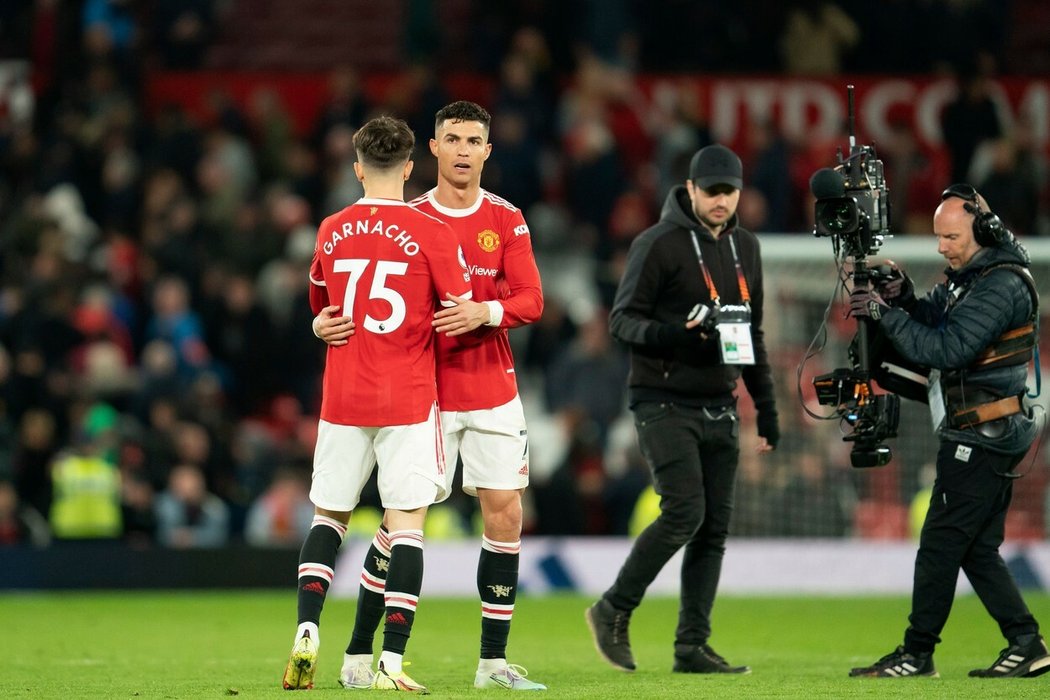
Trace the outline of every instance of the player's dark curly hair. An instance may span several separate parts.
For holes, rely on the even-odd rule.
[[[437,131],[445,121],[450,120],[454,122],[474,121],[479,122],[488,130],[491,120],[491,115],[482,107],[476,103],[469,101],[457,101],[447,105],[439,110],[435,116],[435,131]]]
[[[359,161],[364,165],[379,169],[387,169],[400,166],[409,160],[415,143],[414,134],[404,120],[386,116],[380,116],[367,122],[353,135],[353,142]]]

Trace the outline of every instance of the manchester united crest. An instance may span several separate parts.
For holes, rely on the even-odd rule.
[[[486,229],[479,233],[477,240],[479,246],[483,251],[491,253],[495,251],[500,244],[500,239],[498,234],[492,230]]]

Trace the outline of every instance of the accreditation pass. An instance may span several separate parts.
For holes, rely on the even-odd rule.
[[[719,341],[722,361],[724,364],[751,365],[755,364],[754,348],[750,328],[750,322],[723,322],[718,324]]]

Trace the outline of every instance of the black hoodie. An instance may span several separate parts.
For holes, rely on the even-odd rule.
[[[740,375],[760,414],[760,434],[774,442],[776,419],[773,382],[762,330],[763,288],[759,243],[754,234],[738,226],[735,214],[717,239],[695,218],[685,186],[673,187],[663,207],[659,222],[641,233],[631,244],[624,276],[618,288],[610,318],[611,335],[631,348],[631,369],[629,382],[631,406],[640,401],[671,401],[689,405],[714,405],[730,403]],[[723,365],[716,339],[701,340],[699,334],[667,333],[669,329],[681,330],[694,304],[711,300],[690,236],[690,230],[696,232],[704,262],[712,277],[722,305],[743,303],[730,241],[734,240],[751,300],[751,331],[755,354],[755,365]],[[764,434],[761,426],[762,420],[773,427]]]

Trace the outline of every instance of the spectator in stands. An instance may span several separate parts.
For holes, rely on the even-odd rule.
[[[155,285],[152,296],[153,302],[153,317],[147,329],[146,335],[147,341],[159,339],[167,341],[175,351],[178,369],[184,378],[191,378],[209,365],[211,361],[210,352],[205,342],[202,324],[198,315],[192,308],[190,302],[190,291],[185,281],[180,278],[168,276],[160,278]]]
[[[323,148],[330,131],[337,126],[345,128],[351,133],[365,123],[372,108],[364,89],[360,76],[352,66],[343,64],[334,68],[328,78],[328,92],[325,102],[321,105],[313,127],[312,145],[318,150]]]
[[[604,451],[609,430],[625,406],[624,384],[628,369],[626,357],[620,348],[612,344],[604,313],[596,313],[580,326],[577,339],[557,356],[549,369],[546,391],[548,407],[555,413],[570,410],[579,412],[581,420],[578,430],[591,433],[598,448]]]
[[[656,170],[657,183],[654,206],[662,204],[670,190],[679,184],[683,173],[687,172],[689,160],[697,150],[711,144],[713,140],[705,118],[697,91],[689,83],[660,85],[653,95],[653,107],[651,119],[651,128],[656,140],[653,164]]]
[[[904,105],[899,105],[889,111],[887,117],[889,132],[888,137],[879,144],[879,154],[884,163],[886,180],[890,185],[890,223],[892,231],[902,233],[926,231],[929,227],[928,211],[937,206],[936,191],[939,183],[943,183],[949,176],[947,159],[942,154],[932,153],[922,147],[916,136],[916,128],[908,108]]]
[[[610,317],[611,334],[631,348],[630,401],[642,450],[652,470],[656,490],[661,496],[661,516],[638,537],[615,582],[586,613],[599,652],[614,667],[630,672],[636,668],[627,633],[630,616],[659,572],[680,548],[685,550],[681,573],[682,599],[674,650],[674,672],[747,674],[748,666],[732,666],[710,647],[711,612],[722,566],[740,450],[736,387],[742,377],[758,413],[758,453],[773,451],[779,435],[773,380],[762,329],[764,293],[762,267],[757,238],[737,223],[736,212],[743,184],[741,160],[722,144],[700,149],[691,161],[688,181],[670,192],[659,222],[640,234],[632,245]],[[727,318],[736,318],[739,342],[729,342]],[[715,315],[706,326],[700,310]]]
[[[942,136],[951,158],[951,181],[956,182],[970,182],[969,174],[974,154],[980,144],[986,140],[1000,138],[1003,134],[1003,129],[996,106],[989,93],[990,82],[988,77],[977,70],[976,65],[964,64],[959,69],[956,81],[957,93],[954,99],[946,105],[941,117]]]
[[[250,544],[260,546],[298,547],[309,533],[314,515],[313,505],[309,498],[309,482],[301,471],[284,467],[276,472],[268,488],[252,505],[248,512],[245,528],[245,539]]]
[[[88,61],[97,65],[112,62],[119,70],[121,82],[129,85],[136,82],[139,67],[135,59],[135,53],[141,39],[141,33],[135,14],[135,4],[130,0],[84,0],[82,15],[82,45]]]
[[[157,5],[154,9],[154,36],[162,63],[168,70],[196,70],[202,66],[215,29],[213,25],[214,15],[213,0],[158,0]]]
[[[121,508],[123,524],[123,535],[125,540],[137,546],[149,545],[156,540],[157,520],[155,508],[155,492],[152,485],[138,474],[123,471],[121,482]]]
[[[12,468],[14,481],[21,501],[41,513],[49,512],[52,495],[52,476],[50,472],[50,466],[60,447],[60,442],[64,437],[53,413],[43,407],[32,407],[24,411],[17,426],[18,437],[17,446],[12,456]]]
[[[217,496],[207,490],[204,475],[200,468],[192,464],[184,463],[173,468],[169,477],[168,488],[157,496],[155,504],[158,540],[163,545],[175,548],[196,548],[221,546],[228,541],[230,516],[228,506]]]
[[[523,212],[527,212],[543,196],[540,168],[541,143],[535,138],[525,115],[512,110],[494,113],[492,142],[498,145],[487,163],[489,185],[507,199],[516,203]]]
[[[565,92],[560,106],[563,146],[566,153],[565,190],[566,204],[579,226],[578,237],[603,255],[607,254],[607,225],[617,198],[628,187],[630,178],[623,155],[618,149],[617,139],[608,115],[608,98],[604,85],[604,77],[613,75],[610,68],[593,57],[588,57],[579,70],[577,84],[573,90]]]
[[[115,414],[110,411],[89,412],[77,430],[73,448],[58,455],[52,466],[53,497],[50,508],[49,519],[53,535],[58,539],[77,540],[115,539],[122,535],[122,521],[120,505],[120,475],[114,463],[108,455],[112,448]]]
[[[971,166],[981,193],[994,203],[997,214],[1018,234],[1036,234],[1040,190],[1045,182],[1032,154],[1022,151],[1015,139],[1005,137],[991,141],[986,141],[978,148]],[[979,170],[986,171],[980,175]]]
[[[859,43],[861,36],[860,29],[851,17],[837,3],[826,0],[795,0],[788,14],[780,41],[781,54],[786,72],[793,75],[818,76],[836,76],[842,72],[845,55]]]
[[[8,479],[0,479],[0,546],[9,546],[25,544],[31,544],[38,547],[46,546],[50,540],[50,534],[47,523],[43,516],[33,508],[21,503],[14,486]]]
[[[748,155],[743,159],[752,175],[748,196],[759,195],[764,201],[764,218],[749,223],[757,232],[789,232],[789,213],[792,205],[791,196],[790,148],[787,142],[778,132],[771,120],[758,118],[752,121],[748,134]]]
[[[1035,345],[1038,298],[1027,253],[970,184],[957,184],[946,189],[932,221],[939,252],[948,262],[947,279],[919,300],[910,279],[900,271],[874,288],[857,285],[851,294],[851,315],[875,323],[905,360],[930,370],[930,406],[940,444],[937,454],[935,483],[916,558],[911,614],[902,645],[869,666],[852,669],[850,676],[885,678],[937,675],[932,656],[952,607],[961,568],[1009,644],[990,667],[971,671],[970,676],[991,678],[1035,676],[1050,670],[1050,652],[1000,552],[1017,467],[1040,432],[1040,423],[1022,400],[1026,392],[1027,370]]]
[[[258,303],[253,280],[245,274],[235,273],[221,276],[220,298],[211,300],[206,306],[205,326],[207,343],[228,382],[229,387],[228,396],[238,414],[249,415],[262,408],[273,393],[275,378],[270,371],[277,363],[278,349],[273,342],[276,332],[270,317]]]

